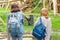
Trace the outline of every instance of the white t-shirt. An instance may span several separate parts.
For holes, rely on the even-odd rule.
[[[51,31],[52,27],[51,20],[50,18],[47,19],[43,16],[41,16],[42,20],[42,23],[45,25],[46,29],[46,35],[45,40],[50,40]],[[40,17],[39,17],[36,22],[35,25],[38,23],[39,25],[40,21]]]

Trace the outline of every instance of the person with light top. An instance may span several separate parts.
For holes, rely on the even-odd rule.
[[[48,10],[46,8],[42,8],[41,11],[40,16],[35,23],[34,25],[41,23],[40,22],[40,17],[42,18],[42,22],[46,28],[46,31],[45,36],[42,40],[50,40],[51,32],[52,28],[51,19],[48,15]],[[36,40],[40,40],[41,39],[38,39]]]

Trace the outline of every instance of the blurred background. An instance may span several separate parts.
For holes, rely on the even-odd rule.
[[[1,33],[5,34],[7,31],[7,23],[6,25],[7,21],[7,18],[6,20],[7,16],[7,14],[11,11],[10,7],[11,9],[11,3],[15,2],[19,3],[20,10],[25,14],[28,19],[28,21],[25,17],[24,22],[24,27],[25,33],[31,33],[34,27],[34,23],[37,19],[39,16],[40,10],[44,7],[46,7],[48,10],[50,18],[51,16],[52,26],[52,31],[51,40],[60,40],[60,0],[0,0],[0,33]]]

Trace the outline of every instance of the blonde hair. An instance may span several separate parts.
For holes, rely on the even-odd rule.
[[[43,8],[42,7],[40,16],[42,16],[43,9],[44,10],[46,10],[48,15],[48,11],[47,8]]]

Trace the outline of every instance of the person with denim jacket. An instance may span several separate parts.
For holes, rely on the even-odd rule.
[[[17,3],[14,3],[11,5],[11,13],[15,13],[19,17],[20,16],[20,21],[19,21],[19,24],[20,24],[20,29],[19,29],[20,30],[20,33],[18,34],[18,37],[11,35],[12,38],[12,40],[17,40],[18,39],[18,40],[23,40],[24,28],[23,29],[24,25],[23,25],[24,16],[22,12],[21,13],[19,7]],[[8,17],[7,19],[9,20],[9,16]],[[9,15],[9,14],[8,14]]]

